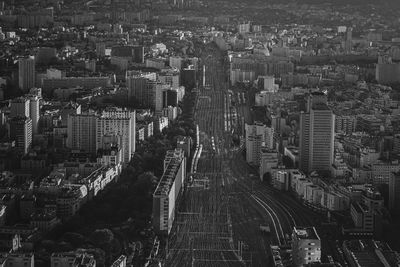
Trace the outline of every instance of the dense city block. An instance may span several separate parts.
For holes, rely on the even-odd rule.
[[[400,2],[396,0],[267,0],[4,0],[0,1],[0,267],[38,267],[229,266],[303,266],[400,267]]]

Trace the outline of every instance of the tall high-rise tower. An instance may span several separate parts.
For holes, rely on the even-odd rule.
[[[35,87],[35,60],[32,58],[20,58],[18,62],[19,70],[19,87],[22,91],[27,92],[32,88]]]
[[[348,28],[347,28],[345,40],[345,50],[347,54],[350,54],[352,50],[353,43],[352,42],[352,28],[350,27]]]
[[[37,134],[38,132],[38,127],[40,115],[40,99],[39,97],[34,95],[30,95],[29,98],[29,116],[32,120],[32,130],[33,134]]]
[[[327,96],[322,93],[312,93],[309,97],[307,105],[307,111],[300,114],[300,135],[299,158],[299,166],[301,170],[305,172],[318,171],[330,171],[333,160],[334,148],[334,115],[330,108],[327,105]]]
[[[39,100],[40,102],[40,97],[33,95],[29,95],[25,97],[20,97],[16,98],[11,101],[10,110],[10,116],[11,118],[20,117],[28,117],[32,119],[32,133],[37,135],[38,129],[40,107]]]
[[[246,161],[251,164],[256,165],[260,165],[261,148],[264,147],[270,149],[274,148],[274,140],[273,142],[274,129],[263,124],[263,123],[256,122],[252,125],[245,124],[246,136]]]
[[[130,71],[126,71],[126,80],[128,92],[128,97],[129,99],[133,98],[137,100],[143,107],[148,108],[155,108],[154,102],[155,100],[155,95],[154,90],[157,78],[157,74],[152,72],[150,73],[145,73]]]
[[[127,164],[130,160],[136,149],[135,145],[136,141],[136,115],[135,111],[124,110],[120,109],[113,108],[108,110],[103,111],[101,115],[96,120],[96,149],[103,147],[104,140],[105,136],[107,140],[111,139],[115,139],[122,151],[123,163]]]
[[[93,113],[85,113],[83,114],[69,114],[67,121],[67,147],[72,149],[84,151],[88,153],[96,153],[96,121],[97,115]]]
[[[29,101],[27,98],[23,97],[20,97],[16,98],[11,101],[10,110],[10,116],[11,118],[18,117],[30,117],[30,106]]]
[[[400,214],[400,172],[395,172],[397,173],[391,173],[389,180],[389,209],[392,213],[396,214]]]
[[[10,140],[15,141],[15,145],[19,152],[23,155],[27,153],[32,143],[32,121],[30,118],[23,116],[19,116],[21,117],[16,117],[11,119],[9,123],[10,123]]]

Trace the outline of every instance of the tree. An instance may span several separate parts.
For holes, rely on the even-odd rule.
[[[156,185],[158,180],[156,176],[151,172],[147,172],[140,175],[139,176],[136,183],[134,184],[134,188],[138,195],[145,195],[149,193],[153,188],[154,185]]]
[[[175,129],[174,135],[180,135],[185,136],[186,134],[186,132],[184,128],[180,127],[179,127]]]
[[[91,240],[93,244],[102,246],[100,245],[108,244],[114,239],[114,235],[111,230],[104,228],[106,229],[98,229],[93,232],[90,237],[90,241]]]
[[[55,246],[55,242],[51,240],[43,240],[41,241],[41,245],[44,249],[45,248],[46,251],[50,251],[54,250]]]
[[[105,262],[106,254],[104,250],[97,248],[93,248],[91,249],[84,249],[76,251],[79,253],[79,252],[83,253],[85,252],[89,254],[92,254],[95,258],[96,262],[96,266],[104,266],[105,264]]]
[[[67,242],[71,243],[74,247],[79,247],[81,246],[87,241],[85,237],[82,235],[78,233],[72,232],[68,232],[64,234],[62,238],[64,240]]]
[[[121,252],[122,247],[120,241],[117,239],[113,239],[112,243],[111,244],[111,251],[115,254],[120,254]]]
[[[65,242],[63,241],[56,244],[55,249],[56,251],[61,252],[67,251],[71,251],[73,250],[73,246],[68,242]]]

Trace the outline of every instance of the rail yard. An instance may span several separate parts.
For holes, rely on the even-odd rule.
[[[210,44],[204,52],[201,59],[205,67],[205,83],[198,90],[195,116],[195,120],[199,128],[200,153],[196,153],[195,163],[187,183],[184,195],[176,215],[173,227],[168,239],[166,266],[264,266],[271,261],[269,245],[290,246],[289,238],[294,226],[311,225],[318,216],[289,196],[283,195],[260,181],[257,174],[245,161],[242,148],[232,145],[232,133],[236,132],[241,133],[242,124],[248,117],[248,109],[246,95],[241,93],[236,95],[228,91],[228,86],[224,55],[217,49]],[[232,105],[232,97],[237,97],[236,107]],[[260,231],[262,225],[267,226],[270,231]]]

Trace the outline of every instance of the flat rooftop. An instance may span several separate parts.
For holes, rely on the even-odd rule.
[[[267,147],[261,147],[261,153],[276,153],[278,152],[274,149],[271,149]]]
[[[399,260],[397,255],[393,255],[393,251],[391,249],[386,243],[373,240],[369,239],[370,240],[348,240],[344,242],[346,249],[350,251],[353,258],[355,260],[362,266],[369,266],[373,267],[378,266],[384,266],[383,261],[386,261],[391,266],[398,266]]]
[[[315,110],[330,110],[330,109],[327,104],[323,103],[315,103],[312,105],[312,109]]]
[[[292,147],[285,147],[285,149],[294,155],[298,155],[299,153],[299,149],[298,147],[294,147],[290,146]]]
[[[120,266],[121,263],[125,262],[127,258],[126,257],[125,255],[122,255],[115,261],[114,262],[111,266],[111,267],[115,267]]]
[[[315,91],[311,93],[311,95],[318,96],[324,96],[326,95],[322,92]]]
[[[313,227],[296,228],[295,226],[294,230],[294,234],[300,239],[320,239],[317,233],[315,228]]]
[[[364,205],[365,204],[358,202],[356,202],[352,204],[356,211],[359,213],[367,212],[368,211],[368,207]]]
[[[156,189],[153,195],[156,196],[166,196],[169,194],[171,187],[172,186],[174,182],[179,169],[182,161],[182,159],[174,157],[175,158],[172,158],[164,172]]]

